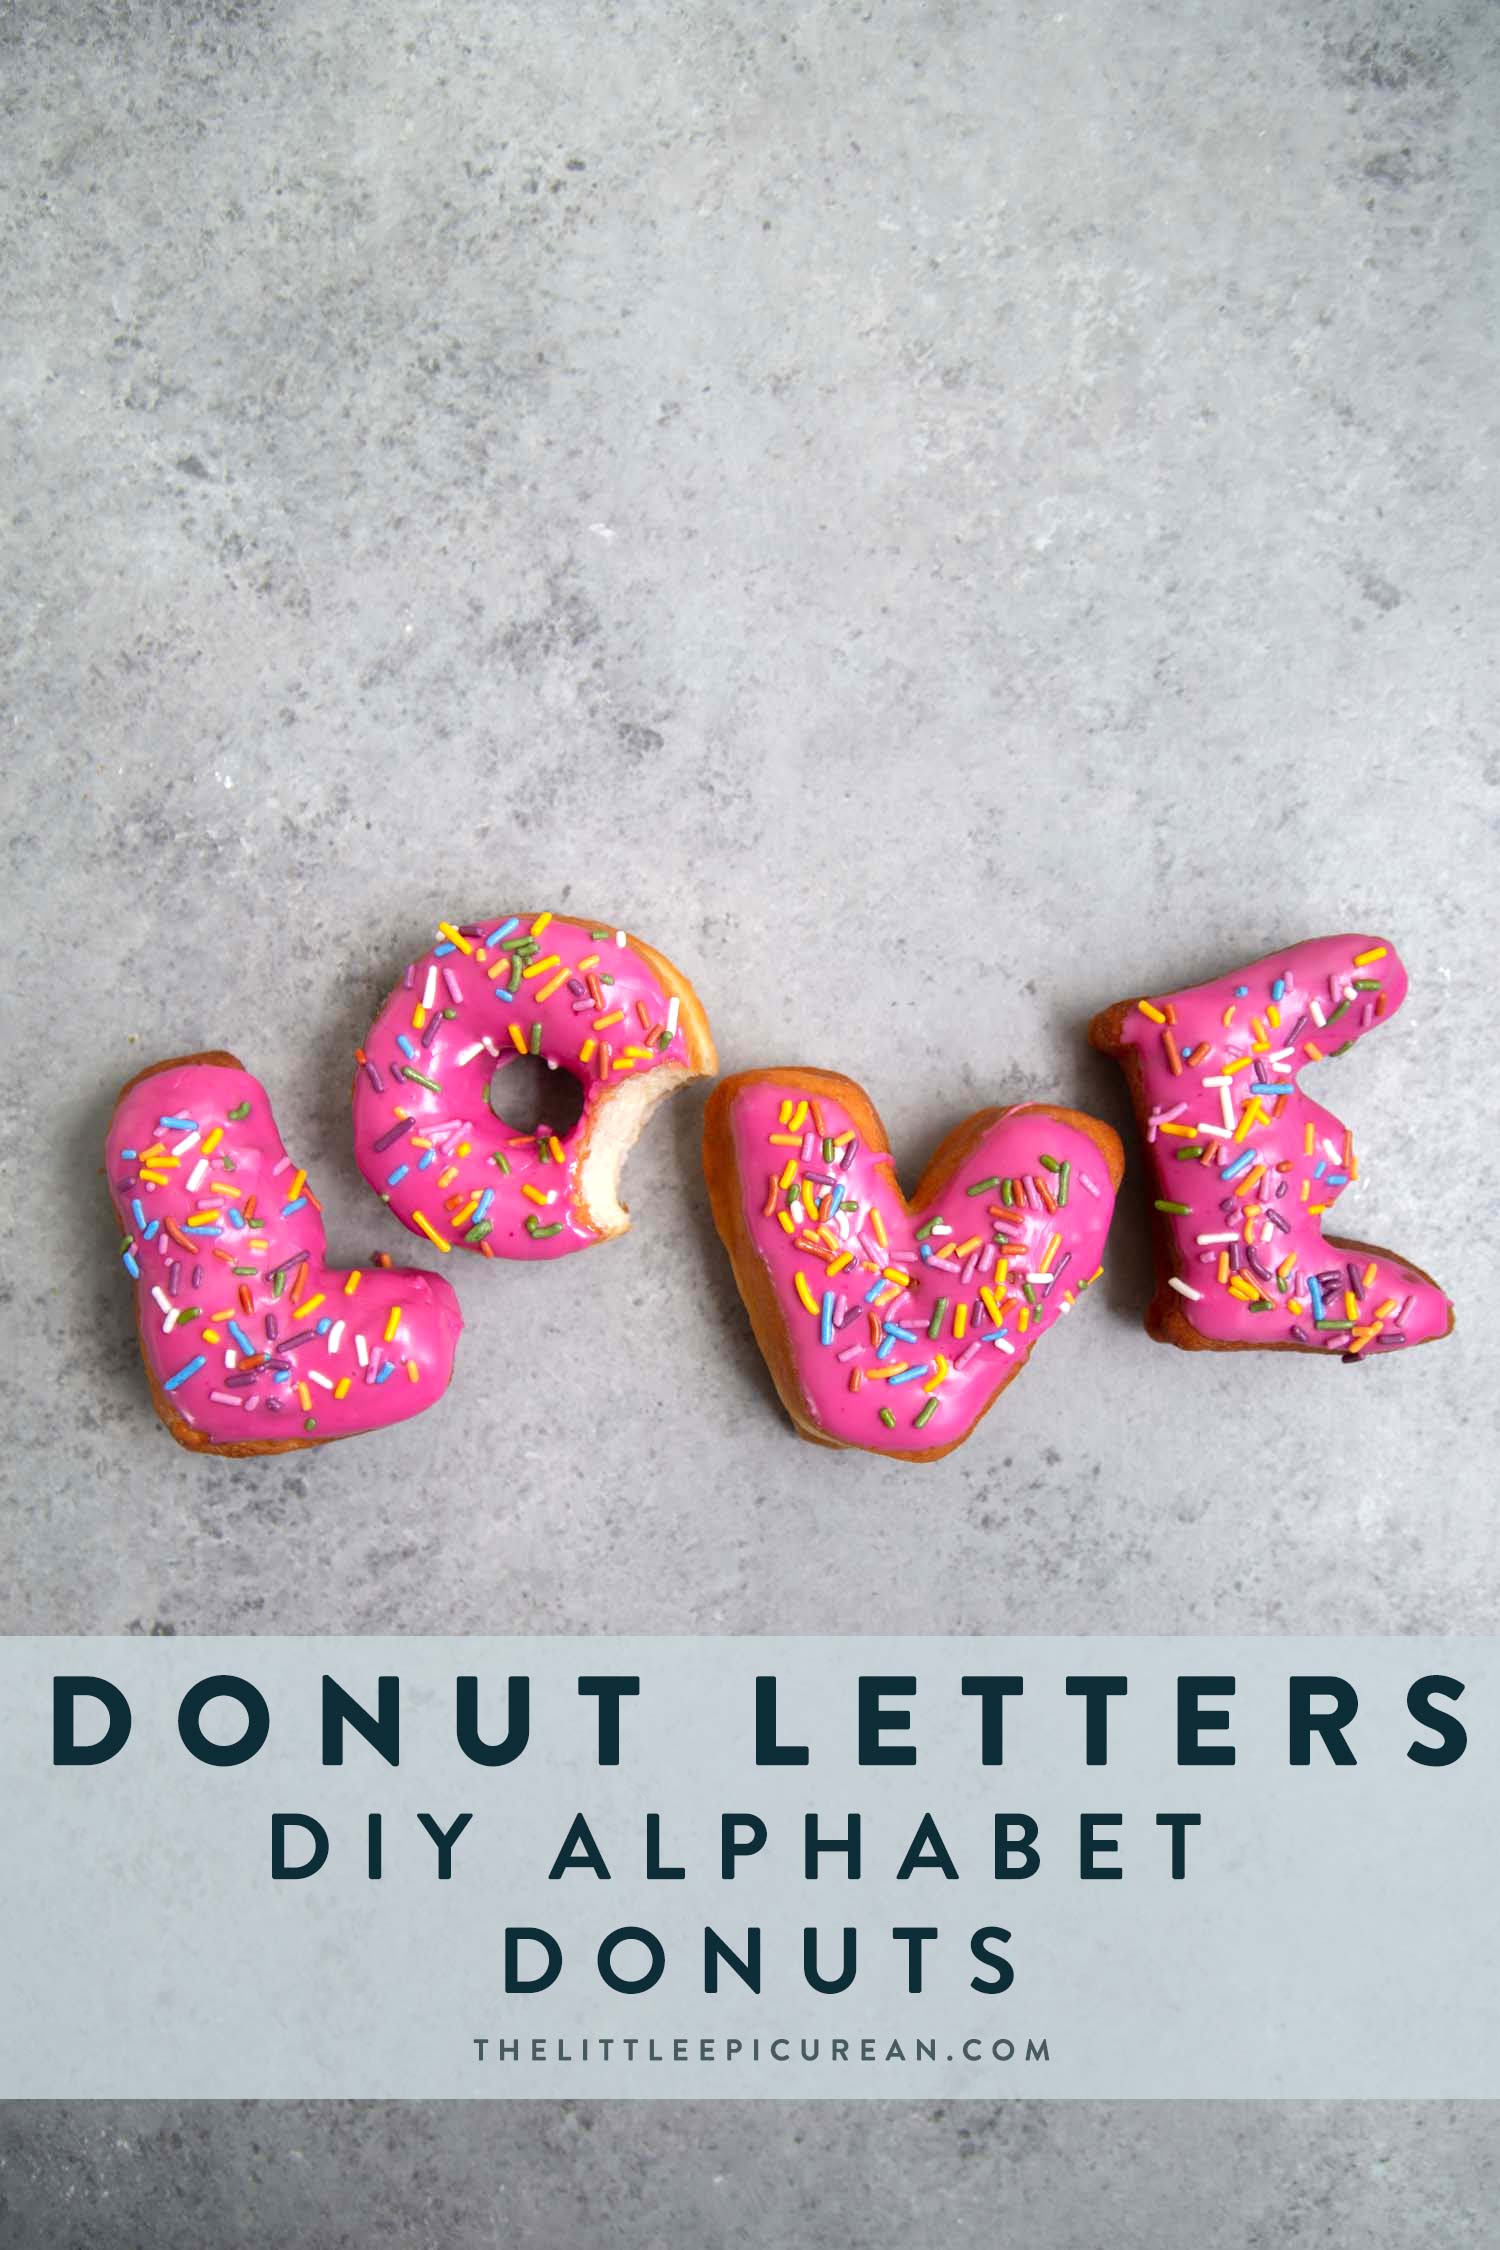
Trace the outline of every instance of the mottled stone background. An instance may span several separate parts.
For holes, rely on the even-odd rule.
[[[3,1630],[1489,1630],[1495,1622],[1495,1238],[1497,143],[1500,19],[1491,0],[644,0],[15,1],[0,36],[7,794],[5,1193],[7,1479]],[[350,1046],[435,917],[548,903],[628,921],[694,974],[731,1067],[805,1059],[863,1078],[913,1166],[969,1106],[1051,1093],[1124,1118],[1119,1086],[1080,1037],[1095,1006],[1333,927],[1395,935],[1413,976],[1406,1015],[1321,1081],[1363,1146],[1357,1227],[1410,1252],[1461,1300],[1453,1342],[1373,1369],[1168,1356],[1144,1339],[1145,1239],[1138,1191],[1123,1202],[1109,1277],[968,1448],[925,1472],[800,1447],[777,1408],[704,1216],[689,1096],[632,1160],[633,1235],[584,1261],[458,1274],[469,1327],[451,1397],[431,1416],[361,1445],[238,1466],[179,1453],[151,1417],[96,1167],[113,1087],[151,1057],[227,1044],[266,1079],[345,1252],[413,1251],[355,1178],[344,1110]],[[0,2231],[9,2250],[552,2246],[1027,2244],[1029,2250],[1494,2244],[1495,2114],[1482,2108],[41,2106],[0,2120]]]

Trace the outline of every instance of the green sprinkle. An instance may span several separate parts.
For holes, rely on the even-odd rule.
[[[226,1118],[231,1121],[242,1121],[251,1115],[251,1103],[247,1100],[226,1111]]]
[[[310,1415],[305,1418],[303,1426],[306,1431],[311,1432],[315,1430],[317,1425],[315,1416]]]
[[[825,1163],[831,1163],[834,1159],[834,1144],[831,1136],[824,1136],[822,1143],[822,1158]]]
[[[1058,1172],[1063,1168],[1061,1160],[1048,1154],[1042,1153],[1039,1158],[1040,1163],[1049,1171]]]
[[[562,1230],[561,1222],[544,1225],[529,1217],[526,1223],[528,1231],[534,1240],[544,1240],[559,1234]]]
[[[913,1427],[922,1430],[936,1412],[938,1402],[936,1397],[931,1397],[925,1404],[915,1418]]]
[[[1339,1005],[1326,1016],[1325,1025],[1332,1025],[1348,1010],[1350,1003],[1346,997],[1340,1001]]]
[[[1003,1203],[1013,1206],[1017,1201],[1014,1181],[1008,1177],[1001,1181],[1001,1199]]]
[[[1179,1202],[1163,1199],[1157,1199],[1154,1206],[1157,1210],[1174,1215],[1190,1215],[1191,1206]]]
[[[930,1339],[935,1340],[940,1335],[943,1322],[948,1309],[949,1299],[945,1296],[940,1296],[936,1301],[929,1325],[928,1334]]]
[[[511,1172],[511,1164],[503,1152],[497,1151],[493,1153],[492,1160],[505,1176],[509,1176]]]
[[[433,1079],[416,1070],[408,1064],[405,1070],[405,1077],[421,1085],[428,1090],[440,1094],[442,1090],[440,1084]]]
[[[1194,1144],[1174,1150],[1175,1161],[1183,1161],[1202,1158],[1203,1152],[1203,1144]]]
[[[485,1239],[493,1230],[493,1222],[487,1218],[473,1225],[465,1237],[466,1242],[473,1243]]]
[[[921,1241],[927,1238],[938,1224],[939,1220],[935,1218],[926,1222],[915,1231],[915,1240]]]
[[[274,1300],[281,1297],[285,1288],[285,1275],[278,1270],[270,1278],[271,1293]]]
[[[532,1024],[529,1045],[530,1054],[536,1055],[541,1051],[542,1027],[539,1020],[535,1020]]]
[[[973,1197],[999,1189],[1000,1181],[998,1176],[992,1176],[970,1186],[966,1192],[968,1196]]]
[[[592,929],[589,934],[591,939],[596,942],[613,940],[614,932],[604,929]]]
[[[1029,1280],[1023,1280],[1022,1285],[1022,1293],[1027,1303],[1033,1310],[1037,1309],[1037,1300],[1033,1286]]]
[[[1055,1199],[1060,1209],[1068,1203],[1071,1174],[1071,1163],[1065,1160],[1059,1168],[1058,1183]]]
[[[257,1277],[259,1269],[252,1265],[237,1265],[230,1268],[231,1273],[237,1277],[252,1278]]]
[[[1346,1318],[1325,1318],[1314,1322],[1315,1327],[1320,1330],[1351,1330],[1355,1325],[1354,1321]]]
[[[885,1427],[893,1429],[896,1425],[896,1418],[894,1412],[887,1407],[879,1409],[879,1419]]]

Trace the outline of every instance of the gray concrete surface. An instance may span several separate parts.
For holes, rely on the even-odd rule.
[[[691,0],[134,6],[17,0],[3,45],[6,793],[8,1456],[0,1630],[1490,1630],[1500,1575],[1494,1452],[1496,648],[1496,13],[1486,0],[1089,0],[1082,6]],[[1368,1371],[1164,1354],[1138,1328],[1146,1247],[1138,1193],[1123,1204],[1108,1280],[967,1449],[926,1472],[800,1448],[777,1409],[705,1219],[687,1097],[632,1159],[633,1235],[579,1262],[459,1273],[469,1328],[452,1394],[435,1415],[354,1447],[245,1465],[190,1460],[151,1418],[96,1170],[113,1087],[152,1056],[228,1043],[266,1080],[344,1250],[412,1249],[356,1180],[344,1117],[348,1055],[383,987],[435,920],[519,904],[577,905],[631,923],[690,970],[713,1014],[725,1067],[817,1060],[864,1079],[913,1166],[966,1108],[1019,1093],[1125,1110],[1080,1026],[1103,1001],[1351,923],[1396,936],[1413,977],[1406,1015],[1323,1081],[1365,1154],[1358,1222],[1446,1279],[1461,1307],[1451,1343]],[[1470,2110],[224,2109],[12,2108],[0,2182],[8,2246],[846,2244],[1463,2245],[1495,2242],[1492,2112]]]

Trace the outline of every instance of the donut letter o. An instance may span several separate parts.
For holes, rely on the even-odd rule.
[[[356,1160],[366,1181],[406,1227],[445,1251],[457,1246],[491,1257],[543,1260],[585,1249],[626,1230],[630,1221],[617,1193],[623,1161],[657,1104],[694,1078],[718,1067],[707,1018],[690,984],[664,956],[628,933],[588,918],[542,912],[504,914],[462,924],[441,923],[434,949],[407,968],[357,1052],[352,1106]],[[575,1081],[577,1115],[570,1125],[514,1124],[506,1119],[507,1073],[530,1057]]]

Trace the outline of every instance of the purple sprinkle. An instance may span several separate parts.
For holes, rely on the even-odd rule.
[[[415,981],[415,970],[413,964],[409,964],[404,968],[402,981],[403,989],[408,990],[412,989]]]
[[[384,1083],[381,1073],[373,1061],[366,1059],[363,1066],[368,1080],[373,1090],[378,1093],[384,1090]]]
[[[282,1340],[278,1343],[278,1352],[283,1355],[289,1354],[304,1344],[316,1340],[318,1330],[314,1327]]]
[[[310,1254],[308,1250],[304,1249],[295,1253],[276,1267],[269,1270],[265,1277],[266,1281],[274,1283],[278,1278],[286,1276],[308,1261]]]
[[[373,1145],[376,1152],[383,1152],[413,1129],[415,1121],[411,1116],[401,1120],[394,1126],[376,1139]]]
[[[269,1341],[275,1341],[279,1334],[279,1323],[276,1315],[268,1311],[265,1316],[264,1324],[266,1336]]]
[[[170,1261],[168,1268],[167,1289],[169,1296],[175,1298],[179,1291],[181,1275],[181,1262],[175,1259]]]
[[[1306,1332],[1300,1324],[1293,1324],[1290,1331],[1292,1338],[1305,1345],[1309,1340]]]
[[[1347,1266],[1347,1271],[1349,1279],[1349,1286],[1357,1301],[1363,1301],[1366,1293],[1364,1286],[1354,1263],[1350,1262]]]

